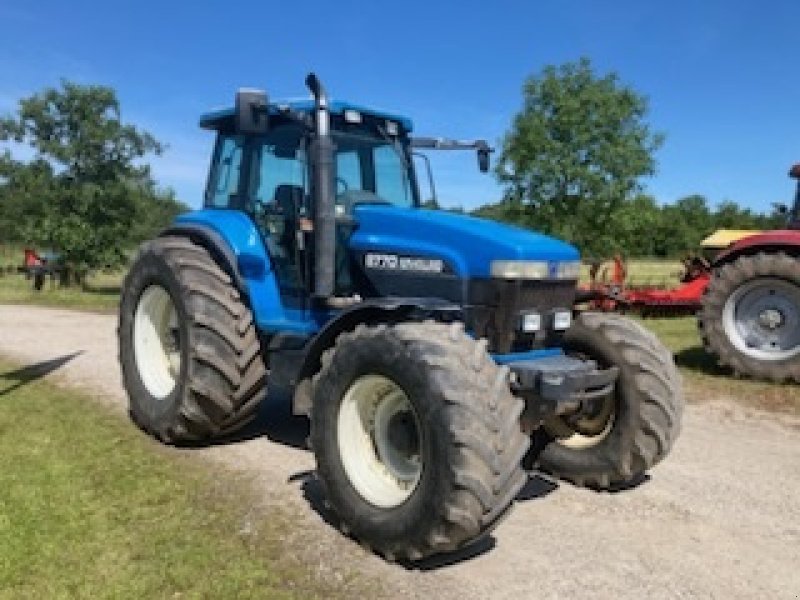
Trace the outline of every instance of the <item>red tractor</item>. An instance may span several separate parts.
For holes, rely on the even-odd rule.
[[[717,357],[719,364],[732,368],[737,374],[778,382],[792,381],[800,384],[800,182],[799,180],[793,208],[788,213],[786,228],[746,237],[736,242],[716,257],[712,263],[713,273],[702,299],[702,305],[698,315],[698,324],[706,349]],[[800,180],[800,163],[790,169],[789,177]]]

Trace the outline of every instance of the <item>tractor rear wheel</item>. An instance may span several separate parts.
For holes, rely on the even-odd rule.
[[[266,372],[251,312],[225,272],[219,267],[206,249],[183,237],[163,237],[144,243],[123,284],[118,333],[123,382],[129,397],[131,418],[143,429],[166,443],[188,442],[224,435],[242,426],[255,416],[258,405],[266,393],[265,382]]]
[[[698,321],[698,326],[706,349],[717,358],[720,365],[730,367],[738,374],[776,382],[793,381],[800,384],[800,258],[777,252],[743,256],[723,266],[716,271],[706,291]]]
[[[448,552],[470,544],[490,532],[508,510],[527,478],[520,465],[529,445],[529,437],[521,432],[519,422],[523,402],[510,392],[507,368],[497,366],[486,351],[486,343],[466,336],[462,323],[445,324],[428,321],[371,326],[361,325],[351,332],[343,333],[322,358],[322,368],[314,378],[310,441],[317,461],[317,472],[332,508],[340,520],[344,530],[388,559],[415,561],[436,553]]]
[[[598,489],[616,488],[637,480],[667,455],[679,434],[684,401],[680,377],[670,353],[653,334],[634,321],[617,315],[601,313],[584,313],[579,316],[565,335],[564,344],[566,353],[597,361],[601,368],[618,367],[620,372],[613,392],[597,404],[593,413],[572,418],[564,416],[550,418],[545,423],[544,430],[534,434],[545,436],[547,442],[537,459],[538,466],[545,471],[576,484]]]

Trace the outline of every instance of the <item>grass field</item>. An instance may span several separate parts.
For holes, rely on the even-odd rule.
[[[695,318],[686,317],[673,319],[646,319],[641,322],[654,332],[674,354],[676,362],[685,378],[687,393],[691,401],[700,402],[708,400],[733,400],[745,405],[767,410],[800,416],[800,386],[791,384],[781,385],[736,378],[732,377],[728,371],[717,366],[716,360],[703,349]]]
[[[291,524],[286,515],[271,512],[260,516],[253,513],[249,487],[230,473],[216,472],[190,457],[179,456],[147,439],[128,423],[79,394],[38,381],[41,369],[19,369],[0,361],[0,598],[276,598],[343,597],[368,591],[350,589],[346,594],[335,586],[315,579],[309,568],[285,557],[282,543]]]
[[[628,273],[627,282],[628,286],[637,287],[647,286],[670,287],[677,286],[683,269],[681,263],[675,260],[653,259],[636,259],[627,262]],[[581,273],[582,284],[590,281],[588,264],[583,263]],[[610,260],[601,266],[601,271],[607,267],[610,275]]]
[[[32,280],[26,279],[21,273],[11,273],[0,275],[0,303],[9,304],[22,304],[60,307],[103,312],[113,312],[118,307],[120,286],[123,276],[122,272],[105,273],[101,272],[89,277],[87,284],[83,289],[79,286],[61,287],[47,279],[44,288],[40,291],[34,291]]]

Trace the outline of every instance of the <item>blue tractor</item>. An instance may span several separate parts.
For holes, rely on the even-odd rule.
[[[580,255],[571,245],[535,233],[466,216],[422,208],[413,157],[416,148],[473,148],[483,171],[488,170],[490,147],[485,143],[414,137],[409,119],[346,103],[329,102],[320,82],[312,73],[306,80],[314,101],[282,105],[269,102],[263,91],[239,90],[234,108],[203,115],[201,127],[217,132],[203,209],[179,217],[161,236],[142,245],[124,284],[119,325],[120,359],[133,421],[164,443],[181,444],[228,434],[251,421],[268,390],[290,389],[293,412],[311,419],[310,445],[329,504],[345,531],[388,559],[412,561],[465,546],[487,534],[507,512],[534,467],[592,489],[610,489],[634,482],[668,453],[679,432],[683,402],[680,381],[671,354],[642,326],[616,315],[581,313],[575,310]]]

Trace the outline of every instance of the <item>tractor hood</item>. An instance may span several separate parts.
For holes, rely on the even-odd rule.
[[[371,204],[357,205],[354,211],[357,228],[350,240],[350,248],[357,252],[389,253],[406,256],[442,259],[461,278],[489,278],[490,264],[492,260],[532,260],[554,262],[578,260],[580,254],[573,246],[553,238],[516,227],[487,220],[449,212]]]

